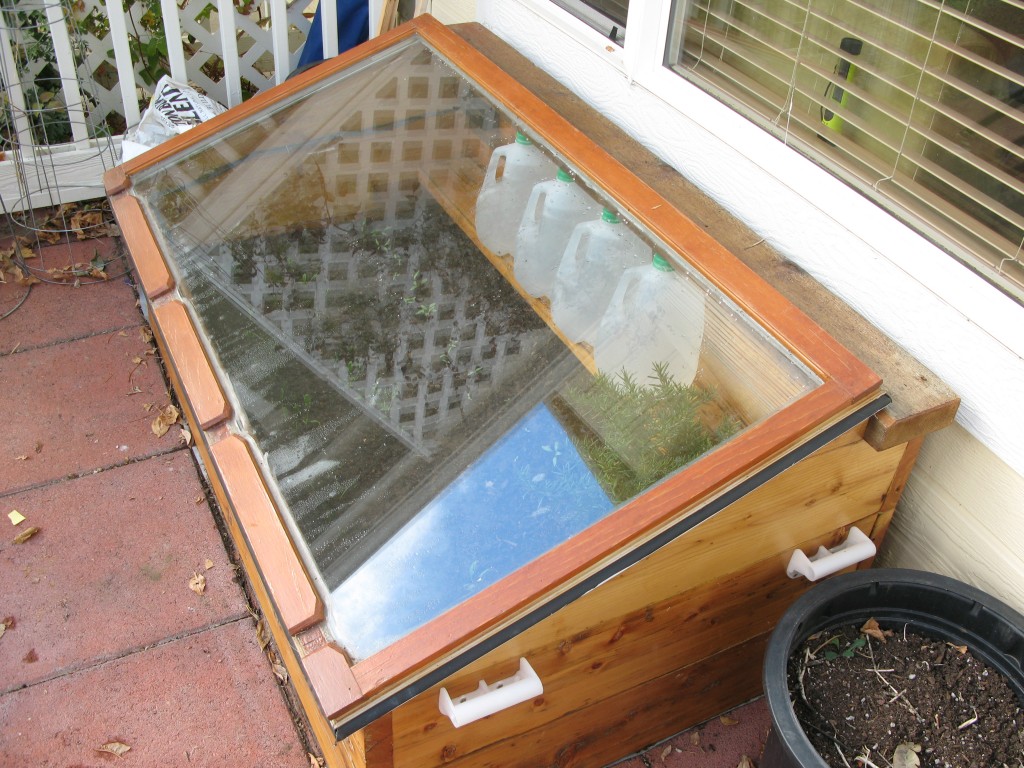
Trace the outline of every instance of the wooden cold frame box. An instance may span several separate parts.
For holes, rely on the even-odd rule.
[[[759,694],[761,648],[776,619],[808,583],[785,575],[790,553],[839,545],[855,527],[880,544],[925,432],[950,422],[957,402],[940,387],[930,398],[913,394],[914,361],[872,349],[852,354],[780,292],[803,287],[798,279],[759,274],[679,210],[673,195],[599,119],[474,24],[454,31],[424,17],[287,82],[108,173],[107,189],[137,270],[149,319],[235,542],[317,740],[332,766],[600,766]],[[611,334],[595,323],[584,342],[566,336],[546,290],[534,296],[518,283],[514,257],[488,247],[475,225],[490,160],[519,130],[550,167],[568,171],[598,206],[616,212],[648,260],[658,252],[700,308],[694,372],[678,373],[676,350],[652,372],[625,379],[600,367]],[[518,692],[503,710],[471,719],[482,686]],[[814,306],[825,325],[846,314],[828,303]]]

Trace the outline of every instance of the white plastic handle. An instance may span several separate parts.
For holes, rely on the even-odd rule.
[[[830,551],[824,547],[819,547],[818,552],[810,558],[799,549],[794,552],[787,567],[787,575],[792,579],[804,576],[810,581],[815,581],[874,556],[877,550],[874,542],[854,525],[850,530],[847,540]]]
[[[489,685],[485,681],[481,680],[477,689],[453,700],[444,687],[440,690],[439,704],[440,712],[450,718],[453,725],[457,728],[541,695],[543,691],[543,684],[525,658],[521,658],[518,672],[513,676]]]

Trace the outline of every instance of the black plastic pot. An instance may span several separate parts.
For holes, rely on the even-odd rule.
[[[759,768],[829,768],[806,737],[792,707],[787,682],[787,665],[791,652],[815,632],[845,625],[859,625],[873,617],[884,626],[908,624],[921,633],[969,647],[971,653],[1003,674],[1018,696],[1024,701],[1024,615],[986,593],[954,579],[926,572],[904,569],[866,569],[833,577],[815,586],[791,605],[774,630],[766,651],[763,680],[772,727]]]

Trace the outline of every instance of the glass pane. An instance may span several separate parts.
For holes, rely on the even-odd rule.
[[[1020,297],[1024,296],[1024,64],[1024,8],[999,0],[948,3],[814,0],[811,4],[767,1],[675,0],[665,64],[731,104],[797,149],[804,152],[930,235],[940,234],[940,243],[984,270],[984,274]]]
[[[326,592],[331,632],[355,659],[364,658],[587,528],[632,498],[819,385],[819,380],[672,251],[638,229],[620,205],[554,156],[448,63],[415,39],[248,119],[160,166],[136,175],[133,188],[143,203],[238,406],[238,421],[264,458],[301,549]]]

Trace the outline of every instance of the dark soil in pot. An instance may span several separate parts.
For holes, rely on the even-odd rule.
[[[1021,703],[1004,676],[971,653],[968,647],[926,636],[905,625],[870,622],[862,626],[845,625],[813,633],[791,656],[788,669],[789,691],[796,715],[816,752],[833,768],[852,766],[911,768],[916,765],[958,768],[1024,765],[1024,714]]]

